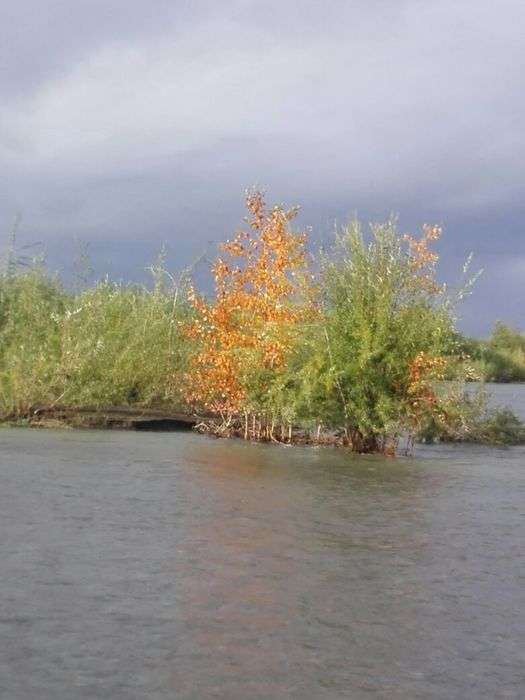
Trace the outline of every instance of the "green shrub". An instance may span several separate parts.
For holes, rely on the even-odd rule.
[[[466,394],[463,387],[456,387],[454,391],[449,392],[442,405],[443,412],[439,415],[429,416],[418,432],[417,439],[422,442],[472,442],[484,444],[503,445],[515,445],[525,443],[525,426],[522,422],[509,408],[503,407],[489,408],[485,390],[482,388],[473,393]]]
[[[0,409],[3,414],[24,413],[31,405],[52,402],[61,390],[58,376],[61,354],[61,332],[54,319],[62,317],[72,301],[56,279],[47,276],[40,267],[18,273],[0,276]]]
[[[356,451],[372,451],[389,449],[403,431],[413,431],[419,420],[418,413],[427,409],[423,395],[416,395],[411,371],[416,358],[425,357],[438,359],[454,347],[452,308],[443,288],[435,283],[433,265],[435,258],[426,247],[429,238],[423,238],[424,259],[417,256],[398,232],[395,221],[371,226],[371,241],[366,240],[357,221],[343,230],[331,255],[323,257],[321,280],[321,313],[318,321],[305,327],[278,387],[273,386],[275,402],[290,409],[294,419],[310,426],[321,425],[330,431],[342,431],[344,441]]]
[[[525,336],[517,330],[498,322],[495,326],[491,337],[485,341],[470,339],[463,341],[464,346],[470,352],[479,375],[485,382],[525,382]]]
[[[189,312],[182,290],[157,284],[153,290],[103,281],[76,295],[68,294],[55,279],[50,277],[40,267],[0,277],[0,411],[5,415],[24,415],[32,406],[57,404],[91,406],[130,404],[148,406],[166,403],[179,405],[181,380],[188,347],[178,325]]]

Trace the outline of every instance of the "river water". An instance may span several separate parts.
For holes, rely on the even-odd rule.
[[[355,457],[330,448],[291,448],[213,440],[192,434],[4,429],[0,431],[0,695],[3,700],[169,700],[334,699],[471,700],[525,697],[524,555],[525,449],[452,446],[419,447],[415,458]],[[525,416],[525,387],[497,387],[499,398]]]

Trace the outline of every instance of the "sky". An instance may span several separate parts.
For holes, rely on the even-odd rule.
[[[461,310],[460,327],[469,333],[486,336],[497,318],[525,328],[525,4],[520,0],[317,0],[234,0],[222,2],[167,0],[3,0],[0,43],[0,158],[4,182],[0,192],[0,224],[5,244],[15,216],[20,215],[19,245],[42,241],[50,266],[68,275],[79,247],[87,245],[96,273],[138,281],[163,244],[167,245],[169,266],[180,269],[235,231],[242,222],[244,190],[255,185],[266,190],[268,203],[300,204],[297,226],[309,229],[312,247],[329,244],[335,228],[357,214],[364,222],[382,220],[394,212],[403,231],[415,232],[425,222],[443,226],[441,275],[454,285],[467,254],[474,253],[473,270],[485,270]]]

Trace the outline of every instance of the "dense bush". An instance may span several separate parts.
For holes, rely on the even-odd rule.
[[[482,387],[475,392],[466,393],[463,386],[456,386],[448,391],[442,403],[442,412],[438,415],[428,416],[418,431],[417,439],[423,442],[472,442],[484,444],[507,445],[523,444],[525,440],[525,426],[520,420],[509,408],[499,407],[489,410],[486,393]]]
[[[488,341],[474,341],[472,354],[479,369],[481,375],[485,381],[506,382],[520,382],[525,381],[525,336],[517,330],[498,322],[495,326],[492,334]]]
[[[428,413],[439,411],[439,403],[431,382],[441,377],[446,365],[445,355],[453,345],[453,322],[444,288],[436,283],[434,277],[435,254],[431,252],[429,244],[439,236],[439,229],[427,227],[419,240],[407,239],[398,234],[394,220],[381,225],[373,225],[367,241],[357,221],[341,231],[334,251],[323,258],[320,291],[321,312],[318,319],[305,330],[302,343],[291,365],[288,390],[294,397],[297,417],[332,431],[340,431],[342,441],[358,451],[390,450],[402,432],[413,432]]]
[[[181,403],[180,390],[187,347],[179,325],[187,316],[188,306],[180,290],[156,285],[153,290],[103,281],[93,287],[75,295],[66,292],[56,280],[48,277],[41,268],[0,276],[0,410],[5,415],[23,415],[36,406],[48,406],[58,403],[74,406],[102,406],[126,404],[151,405]]]
[[[10,270],[0,277],[0,408],[4,415],[23,413],[33,404],[47,404],[55,400],[62,390],[58,375],[61,369],[62,341],[59,327],[54,318],[63,318],[72,302],[71,296],[67,294],[56,279],[50,278],[40,267],[14,273]]]

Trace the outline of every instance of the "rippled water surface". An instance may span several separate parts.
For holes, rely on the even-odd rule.
[[[273,698],[328,699],[352,698],[471,700],[525,697],[525,597],[524,544],[525,448],[421,447],[415,459],[356,458],[335,450],[250,445],[235,441],[213,441],[190,433],[155,433],[4,430],[0,430],[0,697],[7,700],[178,699],[268,700]],[[525,412],[525,388],[505,387],[517,411]]]

